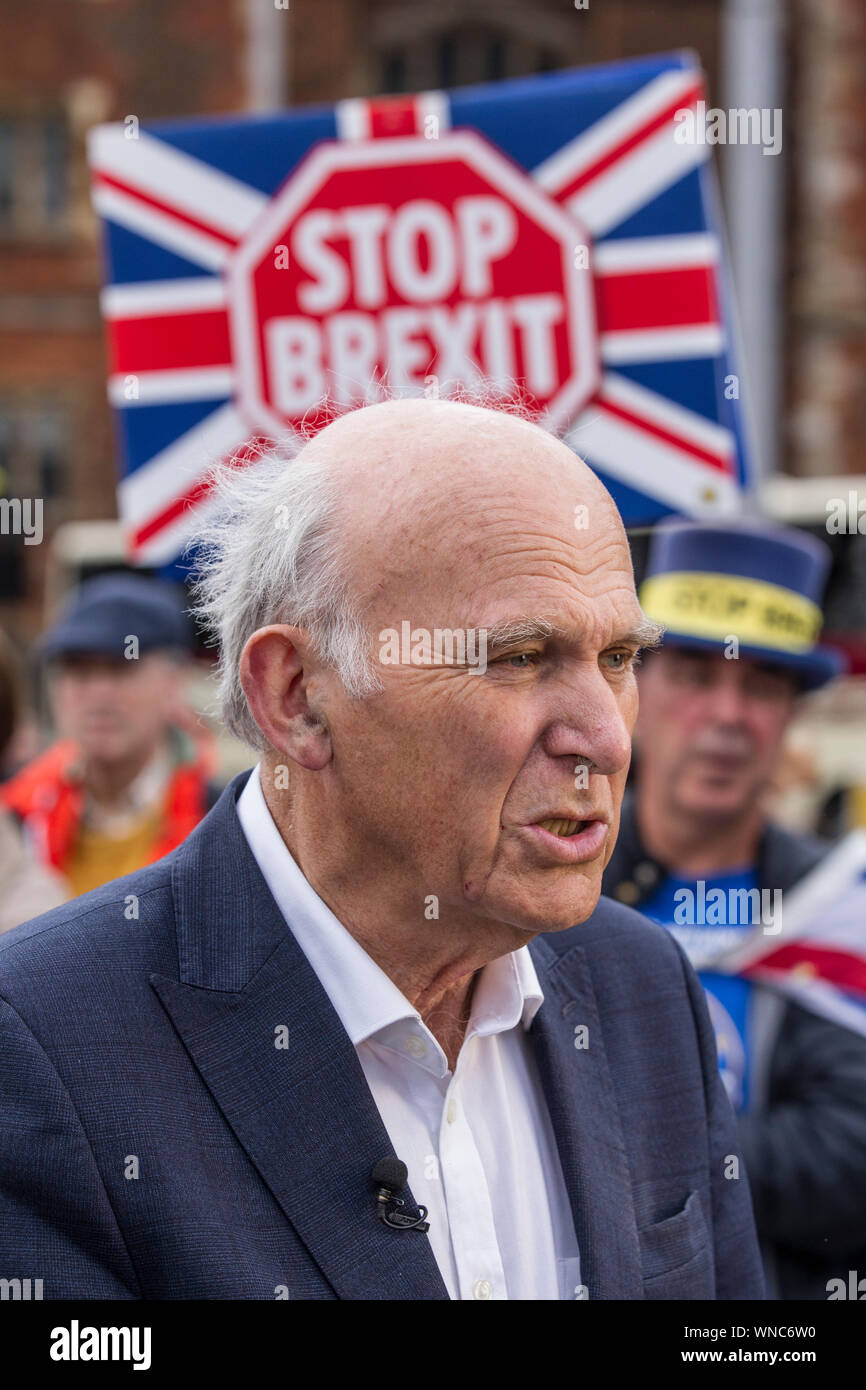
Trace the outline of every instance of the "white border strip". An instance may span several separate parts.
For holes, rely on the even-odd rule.
[[[150,405],[212,399],[217,400],[234,394],[237,378],[234,365],[227,364],[215,367],[122,373],[113,374],[108,380],[108,397],[112,406],[120,410]],[[131,398],[127,394],[131,381],[136,383],[137,395]]]
[[[100,300],[103,317],[109,321],[192,313],[225,308],[227,304],[225,283],[219,277],[202,277],[111,285],[102,290]]]
[[[609,240],[595,247],[595,266],[598,275],[617,275],[647,273],[661,270],[716,266],[720,259],[720,247],[718,238],[713,232],[690,234],[676,234],[668,236]]]
[[[685,94],[700,77],[700,69],[692,68],[675,70],[660,74],[577,137],[535,168],[531,176],[555,198],[585,170],[651,120],[681,94]]]
[[[89,161],[95,172],[111,175],[127,185],[173,206],[234,240],[241,238],[269,199],[250,186],[183,152],[144,131],[135,139],[127,139],[123,125],[97,126],[91,133],[88,143]]]
[[[725,331],[719,324],[699,324],[647,330],[611,330],[600,335],[600,348],[602,360],[609,365],[623,365],[654,361],[714,358],[722,354],[726,345]]]

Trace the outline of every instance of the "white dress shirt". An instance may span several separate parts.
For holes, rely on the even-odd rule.
[[[577,1241],[554,1134],[526,1032],[544,999],[527,946],[487,964],[476,982],[469,1025],[453,1074],[441,1047],[416,1010],[319,897],[288,850],[266,806],[257,766],[238,800],[238,815],[247,841],[270,890],[335,1009],[356,1051],[374,1100],[398,1157],[406,1163],[413,1196],[429,1209],[429,1241],[451,1299],[571,1299],[581,1296]]]

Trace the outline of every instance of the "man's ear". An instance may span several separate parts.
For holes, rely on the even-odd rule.
[[[240,680],[254,720],[272,747],[285,754],[300,766],[316,771],[324,767],[332,756],[331,738],[326,721],[308,702],[308,690],[312,657],[308,635],[301,629],[287,625],[272,625],[258,630],[248,640],[241,655]]]

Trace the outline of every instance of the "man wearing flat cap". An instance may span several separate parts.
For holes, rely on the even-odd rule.
[[[41,859],[64,876],[72,894],[80,894],[166,855],[192,830],[217,798],[208,781],[206,762],[182,728],[186,658],[192,646],[192,627],[172,586],[132,573],[111,573],[85,581],[40,645],[40,655],[47,666],[49,689],[60,740],[20,771],[1,790],[3,803],[20,821]]]
[[[0,1270],[44,1278],[44,1297],[402,1300],[761,1299],[764,1290],[747,1180],[739,1165],[734,1117],[719,1074],[703,991],[682,950],[665,929],[600,896],[601,874],[615,840],[637,706],[637,651],[658,637],[637,603],[627,541],[613,500],[589,469],[549,433],[516,416],[442,400],[392,400],[346,414],[318,433],[295,458],[229,474],[228,513],[206,534],[199,606],[220,640],[223,718],[260,755],[180,848],[162,861],[0,938],[0,1070],[0,1097]],[[140,903],[140,918],[118,929],[128,894]]]
[[[724,967],[724,956],[761,922],[761,930],[780,931],[786,894],[831,848],[811,837],[792,834],[767,818],[766,800],[784,735],[803,693],[827,683],[842,666],[838,654],[818,643],[823,591],[831,555],[825,545],[810,535],[764,522],[721,525],[675,520],[655,529],[640,597],[646,613],[666,625],[663,647],[647,655],[639,676],[640,712],[635,735],[635,789],[625,798],[619,839],[604,876],[604,891],[669,927],[699,972],[713,1021],[722,1076],[736,1111],[771,1297],[827,1299],[831,1281],[866,1265],[866,1037]]]

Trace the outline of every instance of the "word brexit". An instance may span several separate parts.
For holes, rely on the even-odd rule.
[[[384,362],[393,388],[415,386],[433,367],[444,382],[472,385],[483,377],[504,388],[520,376],[537,397],[550,395],[558,380],[556,331],[563,325],[567,311],[561,292],[497,295],[492,268],[513,253],[518,239],[518,217],[503,199],[487,196],[457,198],[453,211],[425,198],[410,200],[391,217],[386,206],[357,206],[338,211],[314,209],[297,220],[284,251],[286,269],[301,273],[296,294],[300,314],[279,315],[267,321],[265,332],[274,401],[290,417],[317,403],[329,388],[337,405],[349,404]]]

